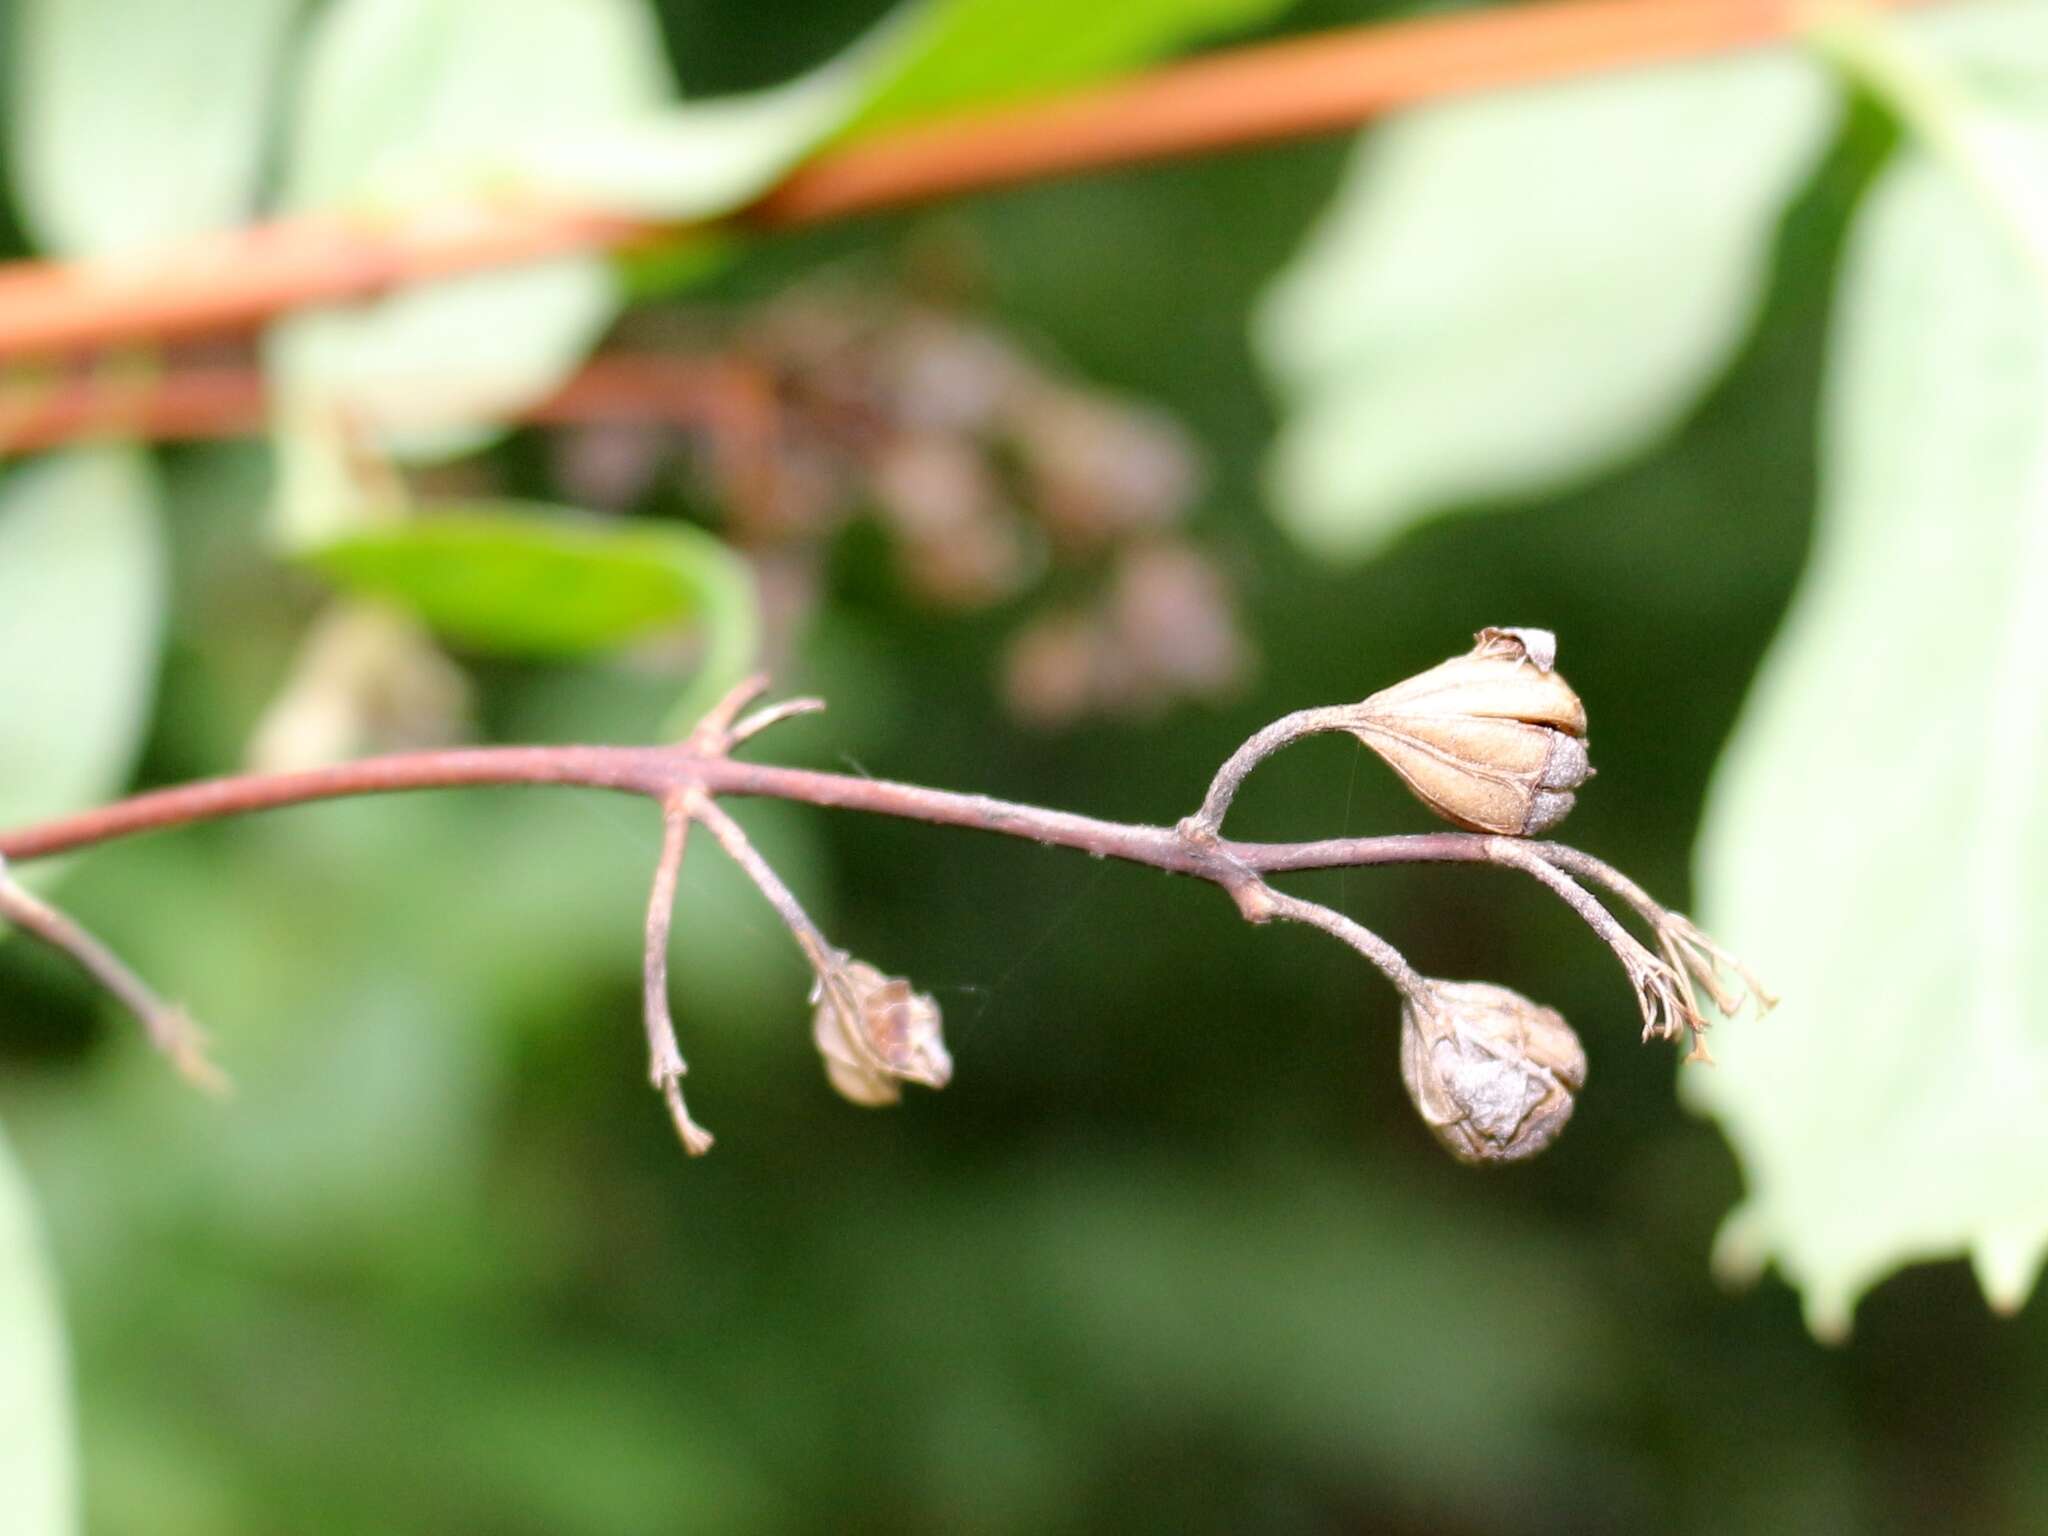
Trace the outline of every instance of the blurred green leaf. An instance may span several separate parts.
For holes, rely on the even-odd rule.
[[[507,192],[507,146],[576,138],[602,126],[638,119],[673,96],[660,33],[642,0],[528,0],[512,25],[495,0],[343,0],[324,15],[311,40],[284,176],[284,204],[294,210],[437,208]],[[604,258],[576,256],[418,287],[365,307],[293,318],[270,332],[271,376],[288,409],[307,406],[382,433],[393,450],[421,458],[474,448],[490,434],[486,423],[548,394],[575,368],[618,309],[617,284]]]
[[[1721,1071],[1688,1076],[1697,1101],[1723,1123],[1747,1170],[1751,1194],[1724,1231],[1722,1258],[1747,1270],[1775,1259],[1800,1290],[1814,1331],[1840,1337],[1862,1292],[1900,1263],[1967,1252],[1995,1306],[2017,1308],[2033,1286],[2048,1246],[2048,954],[2048,692],[2041,683],[2041,625],[2048,612],[2048,229],[2039,189],[2048,183],[2048,118],[1964,116],[1936,127],[1952,164],[1918,151],[1886,173],[1852,231],[1831,368],[1822,517],[1807,583],[1765,668],[1716,781],[1700,857],[1711,923],[1786,997],[1775,1015],[1716,1033]]]
[[[76,1470],[66,1349],[55,1289],[29,1191],[4,1134],[0,1132],[0,1490],[4,1490],[5,1529],[12,1536],[65,1536],[78,1528]]]
[[[616,520],[555,512],[539,506],[507,503],[436,512],[339,538],[307,552],[304,560],[350,593],[398,602],[454,642],[482,651],[525,656],[575,656],[610,650],[693,621],[707,633],[706,671],[730,683],[752,659],[754,628],[751,577],[743,561],[718,539],[689,525]]]
[[[1412,113],[1363,140],[1333,208],[1265,298],[1255,321],[1256,348],[1276,379],[1285,417],[1268,470],[1277,516],[1304,544],[1334,559],[1367,557],[1422,516],[1484,498],[1551,490],[1637,451],[1671,427],[1730,358],[1761,301],[1776,222],[1828,142],[1836,116],[1832,91],[1809,60],[1772,55],[1626,74],[1498,95]]]
[[[22,210],[43,244],[66,256],[101,255],[140,247],[239,221],[255,202],[270,107],[286,40],[301,0],[221,0],[200,11],[180,0],[24,0],[17,10],[13,88],[9,93],[9,134]]]
[[[586,133],[531,140],[508,150],[503,174],[631,216],[675,220],[715,218],[758,194],[834,131],[861,132],[962,107],[981,106],[1081,83],[1154,56],[1198,35],[1249,25],[1283,10],[1292,0],[1132,0],[1112,6],[1069,0],[941,0],[901,7],[859,43],[817,70],[774,89],[680,107]]]
[[[756,195],[851,117],[867,127],[954,106],[1075,83],[1158,52],[1192,35],[1265,18],[1287,0],[1146,0],[1121,6],[959,0],[905,10],[831,63],[778,89],[663,109],[673,96],[651,14],[635,0],[549,0],[522,9],[515,28],[489,0],[343,0],[316,31],[286,174],[288,208],[412,208],[514,193],[572,198],[627,216],[682,221],[720,216]],[[489,438],[489,423],[552,391],[588,351],[621,304],[617,276],[604,258],[577,256],[410,289],[366,309],[297,317],[273,329],[270,359],[287,411],[338,412],[407,457],[432,458],[470,450]]]
[[[1969,72],[1974,92],[1987,97],[2037,95],[2048,78],[2048,9],[2033,0],[1960,0],[1902,16],[1893,24],[1899,34],[1938,53],[1947,65]]]
[[[886,25],[877,36],[816,71],[773,89],[673,108],[599,130],[521,146],[505,172],[531,185],[630,217],[678,221],[712,218],[728,212],[760,193],[844,120],[871,89],[877,69],[898,56],[901,28]],[[707,240],[683,245],[693,259],[714,248]],[[707,275],[717,263],[704,260],[693,272]]]
[[[502,164],[507,146],[580,133],[652,110],[674,96],[659,29],[644,0],[525,0],[514,19],[495,0],[340,0],[324,13],[310,38],[281,190],[288,209],[410,207],[460,191],[475,192],[481,174]]]
[[[1199,38],[1255,25],[1285,10],[1293,0],[1123,0],[1111,5],[1095,0],[941,0],[903,12],[908,30],[905,57],[853,120],[852,130],[864,132],[902,121],[1054,91],[1106,76]]]
[[[72,810],[106,797],[124,781],[140,741],[156,680],[165,596],[156,489],[148,458],[131,447],[102,447],[49,455],[0,479],[0,825],[26,822]]]

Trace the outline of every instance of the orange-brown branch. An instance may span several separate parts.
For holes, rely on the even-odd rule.
[[[800,169],[735,221],[759,229],[812,224],[1050,176],[1264,143],[1351,127],[1389,109],[1448,96],[1741,48],[1792,35],[1813,13],[1797,0],[1545,0],[1539,3],[1377,25],[1228,51],[1044,102],[934,121],[835,149]],[[659,240],[675,231],[574,207],[496,202],[404,220],[301,217],[225,233],[121,263],[19,262],[0,266],[0,358],[63,352],[244,327],[297,308],[363,299],[404,284],[571,252]],[[1887,7],[1922,0],[1866,0]]]
[[[0,387],[0,458],[103,436],[158,441],[204,441],[260,435],[268,424],[268,399],[261,370],[252,359],[178,363],[153,376],[123,379],[81,370],[10,393]],[[725,441],[761,445],[775,410],[770,383],[750,364],[721,358],[622,353],[593,357],[555,393],[518,413],[519,420],[544,424],[626,422],[707,431]],[[440,392],[433,380],[421,380],[422,416],[430,419]],[[458,396],[467,380],[451,376],[445,388]]]

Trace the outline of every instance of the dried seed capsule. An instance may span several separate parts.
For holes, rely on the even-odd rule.
[[[1590,777],[1584,704],[1554,669],[1555,639],[1547,630],[1482,629],[1473,650],[1372,695],[1355,708],[1348,728],[1387,762],[1423,802],[1453,823],[1475,830],[1517,837],[1542,833],[1563,819],[1574,803],[1574,790]]]
[[[865,962],[844,960],[819,974],[816,990],[813,1036],[833,1087],[850,1102],[874,1108],[899,1102],[901,1080],[941,1089],[950,1079],[952,1064],[942,1038],[940,1009],[929,995],[913,992],[906,979],[886,976]]]
[[[1513,1161],[1539,1153],[1553,1141],[1569,1118],[1586,1073],[1586,1058],[1579,1040],[1561,1015],[1496,984],[1429,981],[1403,1004],[1401,1071],[1412,1102],[1439,1141],[1459,1160],[1475,1164]]]

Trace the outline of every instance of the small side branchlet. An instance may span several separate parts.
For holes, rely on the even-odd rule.
[[[68,915],[28,890],[13,877],[5,857],[0,855],[0,921],[13,925],[69,957],[140,1022],[149,1040],[187,1082],[219,1097],[231,1091],[231,1081],[208,1056],[206,1038],[185,1008],[164,1001],[109,948]]]
[[[178,786],[0,836],[0,918],[63,950],[143,1021],[157,1047],[202,1086],[221,1084],[187,1015],[159,999],[96,939],[12,879],[4,862],[61,853],[136,832],[340,796],[485,784],[568,784],[644,797],[661,808],[663,834],[648,904],[643,951],[644,1023],[651,1076],[687,1152],[704,1153],[713,1140],[684,1104],[685,1065],[669,1006],[667,952],[690,826],[701,825],[746,874],[790,930],[814,973],[812,1031],[829,1084],[854,1104],[896,1104],[904,1082],[943,1088],[953,1073],[938,1006],[928,995],[833,946],[719,800],[748,795],[887,815],[1063,846],[1205,880],[1226,892],[1249,923],[1283,920],[1319,928],[1360,953],[1402,997],[1401,1070],[1411,1098],[1431,1131],[1461,1161],[1502,1164],[1540,1152],[1565,1125],[1587,1073],[1584,1049],[1561,1016],[1499,985],[1424,978],[1390,942],[1336,910],[1277,889],[1268,877],[1299,869],[1423,862],[1487,863],[1530,875],[1565,903],[1615,952],[1636,996],[1645,1038],[1692,1039],[1692,1058],[1704,1060],[1702,993],[1723,1016],[1774,1001],[1739,963],[1683,915],[1663,908],[1628,877],[1587,853],[1527,837],[1556,823],[1590,775],[1584,706],[1556,670],[1556,637],[1540,629],[1498,627],[1479,630],[1472,650],[1354,704],[1298,711],[1255,733],[1223,764],[1198,810],[1173,827],[1126,824],[919,786],[737,761],[733,751],[778,722],[825,707],[810,697],[754,708],[768,680],[749,677],[716,704],[683,741],[667,747],[562,746],[449,749]],[[1346,730],[1378,752],[1432,811],[1468,830],[1303,843],[1238,843],[1221,837],[1222,820],[1243,781],[1264,758],[1309,734]],[[1648,927],[1656,952],[1630,934],[1589,886],[1614,895]]]

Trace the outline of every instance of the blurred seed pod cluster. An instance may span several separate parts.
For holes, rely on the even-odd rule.
[[[1092,716],[1146,716],[1182,700],[1226,696],[1252,664],[1228,574],[1184,527],[1207,478],[1199,450],[1181,425],[1159,410],[1088,386],[984,319],[884,284],[836,278],[799,287],[722,325],[639,342],[728,358],[727,402],[694,439],[686,467],[695,492],[721,509],[723,533],[757,562],[771,626],[793,627],[817,600],[826,549],[851,522],[871,517],[885,533],[901,583],[918,602],[951,611],[1017,610],[1003,666],[1003,696],[1019,719],[1054,727]],[[673,438],[652,427],[601,426],[560,433],[556,469],[567,490],[590,504],[626,506],[673,465]]]

